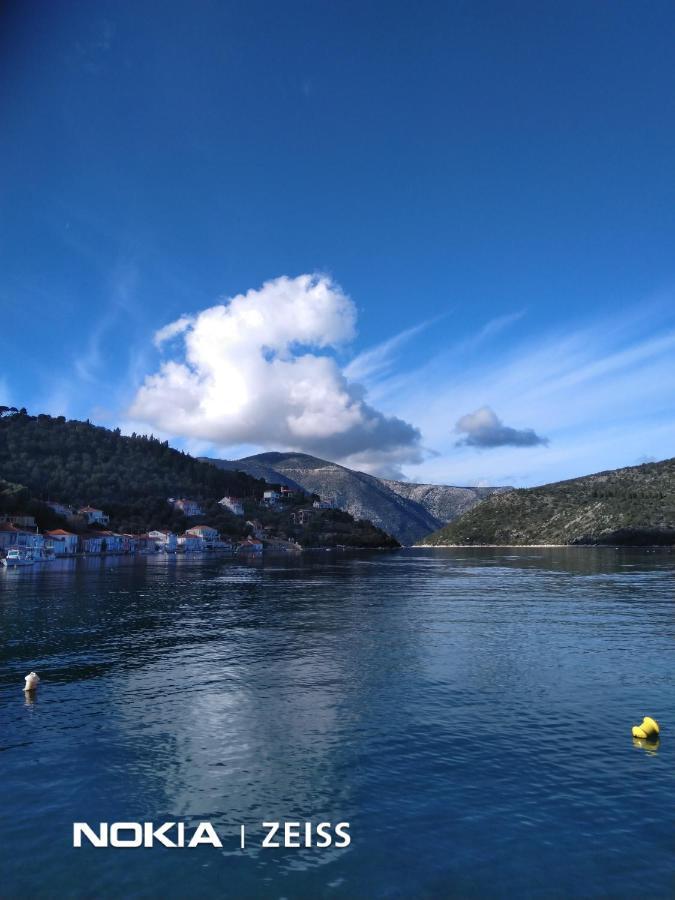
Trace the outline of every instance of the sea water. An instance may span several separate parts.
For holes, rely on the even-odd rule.
[[[245,563],[216,557],[111,558],[49,563],[22,570],[0,570],[0,897],[82,897],[585,897],[672,896],[675,793],[674,556],[668,552],[525,548],[518,550],[461,549],[310,555]],[[210,823],[222,846],[145,847],[73,847],[74,823],[183,823],[188,839],[202,822]],[[633,742],[630,729],[646,713],[662,723],[659,745]],[[348,845],[316,846],[319,823],[348,823]],[[34,696],[23,694],[23,677],[34,669],[43,680]],[[262,846],[270,823],[277,825],[276,846]],[[293,846],[284,846],[285,823],[292,823]],[[307,823],[314,840],[304,846]]]

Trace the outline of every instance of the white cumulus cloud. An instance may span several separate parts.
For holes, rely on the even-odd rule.
[[[241,444],[302,450],[340,460],[356,459],[370,470],[421,460],[418,429],[399,418],[385,415],[366,403],[364,387],[346,377],[331,352],[353,339],[355,333],[356,309],[349,297],[327,276],[303,275],[295,278],[280,277],[189,317],[185,315],[157,331],[154,343],[175,348],[180,337],[179,356],[165,359],[158,372],[146,377],[131,406],[130,415],[169,434],[212,442],[224,447]]]

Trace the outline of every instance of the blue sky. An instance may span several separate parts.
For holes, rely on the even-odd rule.
[[[14,405],[167,436],[173,445],[227,456],[286,447],[309,450],[370,470],[439,482],[533,484],[675,454],[675,63],[675,9],[670,3],[266,3],[28,2],[4,5],[0,33],[0,309],[0,396]]]

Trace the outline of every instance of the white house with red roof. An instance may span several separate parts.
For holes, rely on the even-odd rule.
[[[45,549],[53,551],[56,556],[68,556],[73,555],[77,552],[78,544],[78,535],[63,529],[54,529],[45,532]]]
[[[210,541],[217,540],[219,536],[217,529],[207,525],[198,525],[187,529],[186,533],[194,535],[206,541]]]

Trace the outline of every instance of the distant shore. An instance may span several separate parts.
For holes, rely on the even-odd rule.
[[[635,549],[673,549],[675,545],[657,544],[602,544],[598,543],[556,544],[536,543],[538,544],[413,544],[410,548],[427,549],[444,549],[448,548],[459,549],[478,549],[482,548],[505,549],[548,548],[553,548],[618,549],[628,548]]]

